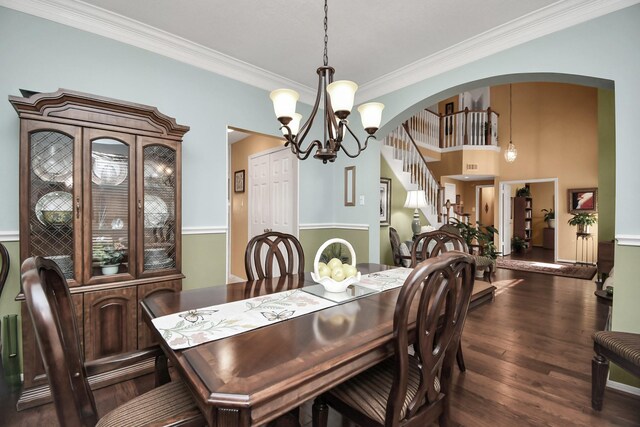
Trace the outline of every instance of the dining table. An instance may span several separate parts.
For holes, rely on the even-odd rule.
[[[141,301],[143,317],[171,363],[191,392],[196,403],[210,426],[247,426],[262,425],[283,415],[350,378],[393,355],[393,316],[400,287],[373,293],[296,317],[220,339],[181,349],[172,348],[153,322],[161,317],[282,292],[316,286],[309,273],[228,284],[154,295]],[[374,263],[361,263],[356,266],[362,274],[375,273],[397,268]]]

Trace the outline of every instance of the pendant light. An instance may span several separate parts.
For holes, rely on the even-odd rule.
[[[363,127],[368,135],[363,145],[358,139],[349,126],[347,118],[350,114],[353,107],[355,94],[358,86],[355,82],[343,80],[333,82],[334,68],[328,65],[328,34],[328,6],[325,0],[324,11],[324,53],[323,57],[324,65],[316,69],[319,78],[317,94],[310,118],[300,127],[302,116],[295,112],[299,94],[291,89],[278,89],[271,92],[270,97],[273,103],[276,117],[281,124],[281,129],[286,139],[285,146],[289,146],[298,159],[305,160],[315,147],[314,158],[321,160],[325,163],[335,161],[337,154],[341,149],[348,157],[355,158],[366,148],[370,138],[375,138],[374,134],[380,126],[382,111],[385,105],[375,102],[367,103],[358,107]],[[305,149],[301,146],[309,131],[318,112],[321,98],[324,98],[323,122],[324,142],[317,140],[312,141]],[[352,136],[356,143],[355,151],[351,152],[342,144],[347,132]]]
[[[512,84],[510,84],[510,98],[509,113],[510,111],[509,120],[510,120],[509,127],[510,135],[508,147],[504,153],[505,160],[510,163],[514,162],[517,157],[517,150],[515,146],[512,141]]]

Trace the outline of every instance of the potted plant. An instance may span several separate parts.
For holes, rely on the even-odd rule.
[[[516,193],[516,197],[531,197],[530,188],[525,186],[526,187],[518,188],[517,187]]]
[[[568,221],[568,225],[577,226],[577,234],[590,234],[590,227],[597,222],[597,218],[595,214],[591,213],[577,213]]]
[[[112,247],[105,247],[105,248],[94,250],[94,258],[100,266],[103,275],[110,275],[118,273],[119,266],[122,261],[124,257],[123,252]]]
[[[450,222],[459,229],[460,234],[467,244],[470,249],[475,246],[480,248],[479,257],[489,259],[491,265],[487,267],[492,272],[495,268],[496,259],[500,253],[498,252],[494,242],[494,235],[499,233],[493,226],[485,226],[479,223],[474,226],[458,220],[453,217]],[[477,276],[481,278],[485,268],[477,268]]]
[[[549,209],[543,209],[540,211],[545,213],[543,220],[547,223],[548,228],[555,228],[555,213],[553,209],[553,208]]]
[[[516,253],[520,254],[523,253],[527,246],[527,244],[525,240],[517,236],[514,236],[511,240],[511,244],[512,250]]]

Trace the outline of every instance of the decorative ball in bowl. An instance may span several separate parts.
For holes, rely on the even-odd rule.
[[[360,282],[361,274],[356,268],[356,257],[355,252],[351,244],[345,240],[336,238],[326,241],[318,250],[314,262],[314,270],[311,274],[313,280],[323,286],[327,292],[339,293],[345,291],[349,285]],[[343,263],[339,258],[333,258],[326,263],[321,262],[320,259],[325,249],[330,245],[335,243],[342,244],[350,251],[351,257],[351,264]]]

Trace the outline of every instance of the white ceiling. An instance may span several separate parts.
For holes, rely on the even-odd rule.
[[[364,84],[393,71],[555,2],[555,0],[530,0],[524,1],[502,0],[404,0],[400,1],[378,0],[329,0],[329,64],[336,68],[336,79],[348,79]],[[86,2],[168,32],[310,87],[317,86],[316,68],[322,64],[323,40],[323,0],[235,0],[229,1],[191,0],[187,2],[171,0],[84,0]]]
[[[323,0],[317,0],[182,0],[0,0],[0,6],[4,6],[127,43],[266,90],[287,87],[300,91],[302,102],[313,103],[317,84],[316,68],[322,64],[323,34]],[[335,78],[353,80],[361,86],[356,101],[363,102],[528,41],[634,4],[640,0],[485,0],[329,0],[329,64],[337,69]]]

